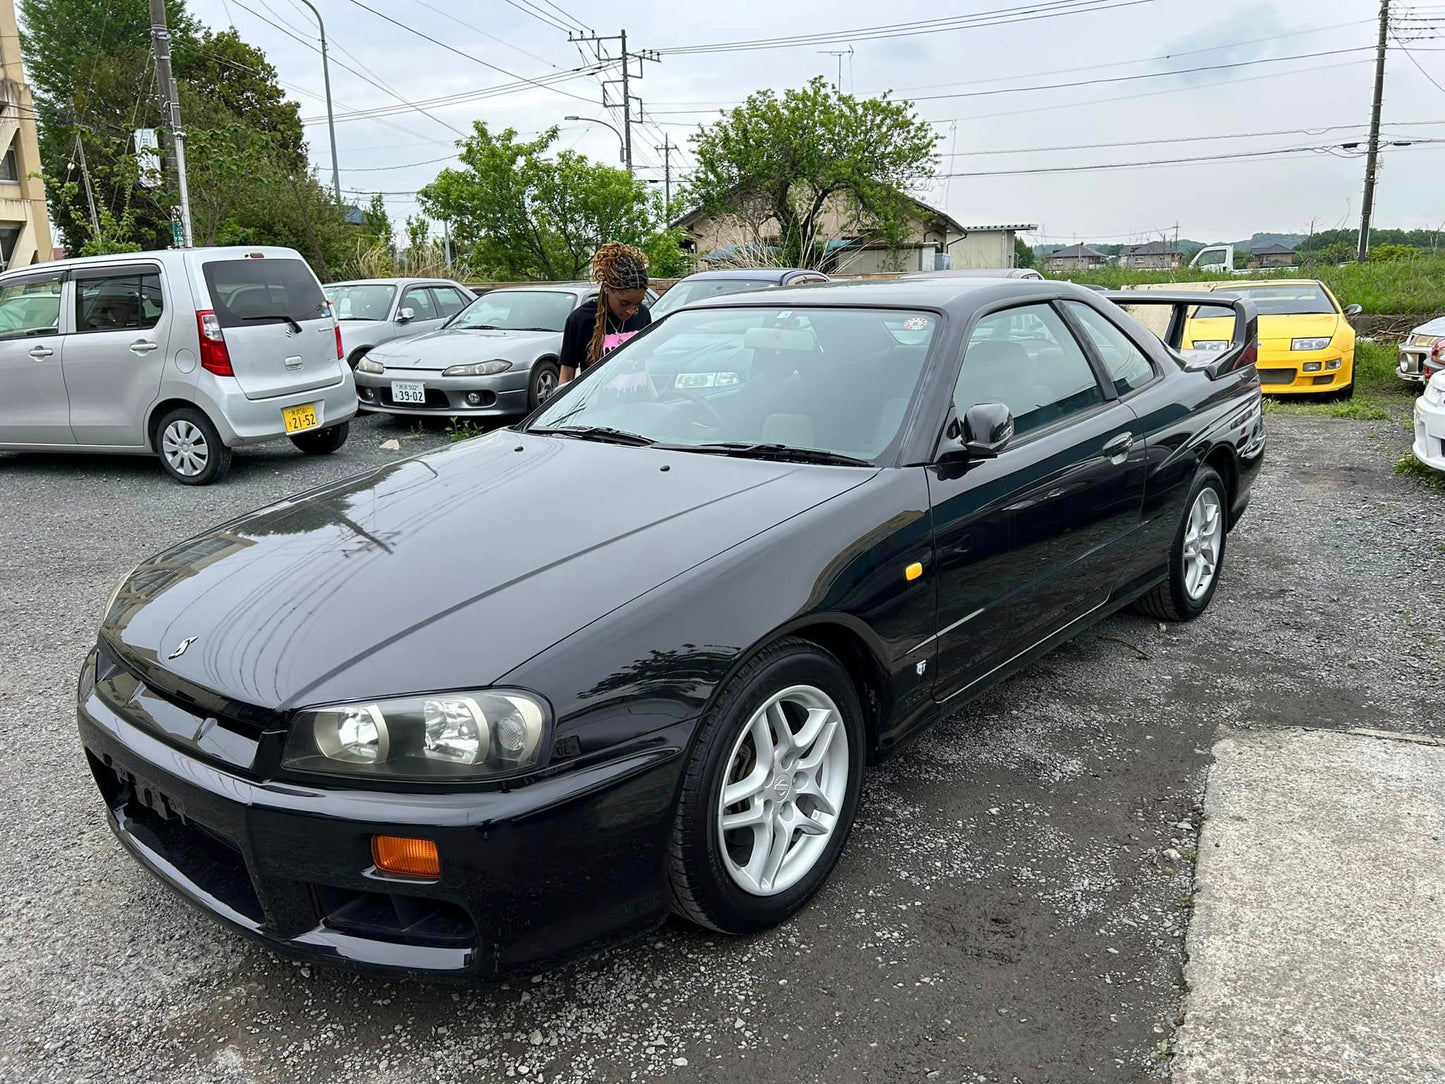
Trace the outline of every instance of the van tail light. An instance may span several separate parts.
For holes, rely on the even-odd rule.
[[[334,327],[336,350],[336,358],[341,361],[344,357],[344,349],[342,340],[342,336],[339,324],[335,324]]]
[[[1437,364],[1445,364],[1445,337],[1441,337],[1436,339],[1431,350],[1430,356],[1433,362]]]
[[[215,375],[233,377],[234,372],[219,320],[214,311],[203,310],[196,313],[198,327],[201,367]]]

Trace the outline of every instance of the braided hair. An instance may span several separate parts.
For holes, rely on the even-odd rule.
[[[648,257],[639,249],[621,242],[611,241],[601,246],[592,259],[592,276],[599,284],[596,319],[586,355],[586,364],[590,366],[598,361],[602,355],[607,331],[608,308],[607,299],[609,293],[648,288]]]

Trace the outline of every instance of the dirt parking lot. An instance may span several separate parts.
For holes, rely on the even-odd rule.
[[[1208,750],[1220,727],[1345,726],[1442,733],[1437,694],[1445,623],[1445,492],[1390,471],[1407,440],[1398,422],[1271,415],[1268,460],[1250,512],[1231,539],[1224,579],[1211,612],[1191,626],[1165,628],[1138,616],[1117,616],[1003,685],[870,775],[858,826],[837,872],[818,900],[784,928],[747,940],[722,939],[675,921],[646,939],[531,980],[481,988],[395,982],[284,961],[195,914],[139,868],[110,836],[74,731],[73,684],[113,578],[167,542],[271,499],[446,441],[439,429],[417,438],[388,420],[362,420],[339,456],[307,460],[283,444],[241,453],[227,482],[201,491],[172,485],[151,461],[0,454],[0,854],[0,1078],[17,1081],[625,1081],[656,1077],[693,1081],[1136,1081],[1167,1077],[1169,1041],[1178,1010],[1194,848]],[[402,453],[379,446],[400,436]]]

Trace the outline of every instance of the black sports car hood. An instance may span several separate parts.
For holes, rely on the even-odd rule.
[[[487,684],[604,614],[721,552],[870,478],[869,470],[729,458],[500,431],[266,507],[159,554],[134,571],[107,615],[103,633],[124,658],[155,679],[172,678],[246,704],[273,708]]]

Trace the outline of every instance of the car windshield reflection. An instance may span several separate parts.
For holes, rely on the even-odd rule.
[[[476,330],[528,330],[560,332],[575,303],[575,296],[570,292],[554,290],[499,290],[483,295],[460,313],[447,325],[449,329]]]
[[[936,314],[913,310],[772,306],[681,310],[619,350],[536,416],[527,428],[618,441],[621,433],[670,447],[743,456],[780,458],[790,449],[814,454],[796,457],[817,462],[874,462],[897,438],[939,322]]]

